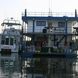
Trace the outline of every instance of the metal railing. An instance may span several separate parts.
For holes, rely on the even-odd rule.
[[[26,12],[28,13],[25,15],[29,16],[44,16],[42,17],[47,16],[61,17],[65,16],[70,17],[75,17],[75,13],[73,12]],[[25,14],[23,13],[22,15],[24,16]]]

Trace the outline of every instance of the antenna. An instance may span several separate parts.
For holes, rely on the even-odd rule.
[[[52,16],[51,5],[51,0],[49,0],[49,16]]]
[[[25,16],[27,16],[27,10],[25,8]]]
[[[75,17],[77,17],[77,9],[75,9]]]

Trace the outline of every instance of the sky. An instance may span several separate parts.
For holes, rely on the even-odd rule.
[[[54,12],[74,12],[75,8],[76,9],[78,10],[78,0],[0,0],[0,25],[2,23],[4,19],[7,19],[12,17],[17,20],[20,20],[21,22],[22,13],[23,13],[26,8],[28,12],[49,12],[49,7],[51,11]]]

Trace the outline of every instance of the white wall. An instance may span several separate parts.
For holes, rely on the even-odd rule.
[[[41,31],[45,28],[43,27],[47,27],[47,23],[46,26],[36,26],[36,20],[35,22],[35,32],[43,32]],[[42,21],[41,19],[40,21]],[[44,21],[46,21],[45,19]],[[39,20],[38,19],[38,21],[39,21]]]
[[[27,26],[27,32],[33,32],[33,21],[29,20]]]
[[[73,32],[72,28],[73,28],[74,21],[68,21],[67,24],[67,31],[68,33],[72,33]],[[36,26],[36,21],[34,22],[35,26],[35,32],[42,32],[43,28],[48,26],[48,21],[46,19],[46,26]],[[29,20],[27,25],[28,29],[27,27],[27,32],[33,32],[33,20]],[[60,21],[52,21],[52,26],[54,27],[58,27],[58,22],[62,22]]]
[[[67,24],[67,33],[72,33],[73,23],[73,21],[69,21]]]

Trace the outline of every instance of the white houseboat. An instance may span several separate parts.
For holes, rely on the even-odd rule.
[[[20,29],[17,28],[20,28],[21,24],[16,20],[12,19],[9,20],[7,19],[5,20],[4,20],[2,24],[3,28],[1,29],[3,29],[1,34],[0,37],[0,53],[3,55],[11,55],[11,53],[18,53],[19,52],[20,44],[20,39],[21,41],[20,37],[21,39],[20,33]],[[16,29],[15,27],[16,25]]]

